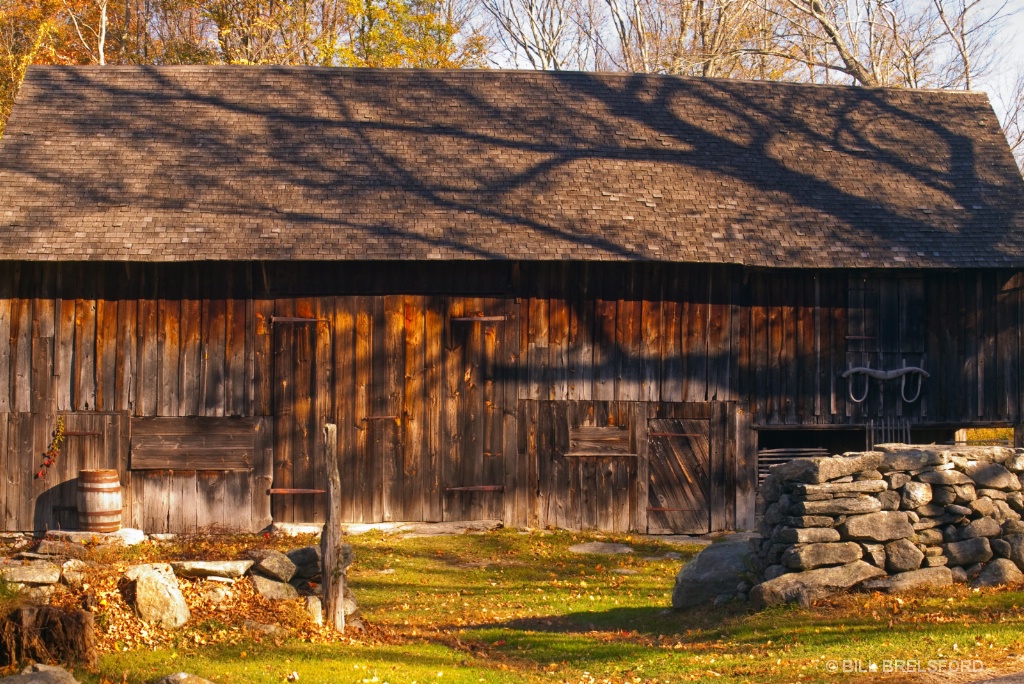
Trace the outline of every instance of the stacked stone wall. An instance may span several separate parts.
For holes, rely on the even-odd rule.
[[[773,467],[761,488],[765,508],[760,524],[760,537],[751,541],[761,582],[749,592],[757,607],[795,601],[806,603],[835,592],[858,586],[871,590],[894,592],[925,586],[941,586],[963,581],[977,587],[1024,582],[1024,493],[1024,449],[997,447],[950,447],[891,444],[877,446],[875,451],[846,454],[842,456],[799,459]]]

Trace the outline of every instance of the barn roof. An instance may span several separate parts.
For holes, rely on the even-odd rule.
[[[338,260],[503,259],[646,260],[744,264],[769,267],[1024,267],[1024,186],[985,94],[834,87],[636,75],[510,71],[365,70],[291,67],[31,67],[0,147],[0,260]]]

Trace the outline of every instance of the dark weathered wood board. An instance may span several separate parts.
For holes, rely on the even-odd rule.
[[[131,470],[160,469],[185,470],[252,470],[256,461],[256,437],[255,420],[246,418],[146,418],[133,420],[131,443]]]

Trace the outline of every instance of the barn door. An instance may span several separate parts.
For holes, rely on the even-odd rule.
[[[317,320],[311,303],[301,300],[293,307],[279,303],[278,312],[272,320],[274,343],[274,388],[273,392],[274,434],[273,495],[270,503],[273,520],[283,522],[323,522],[325,518],[325,494],[300,490],[324,490],[326,486],[326,469],[320,443],[321,408],[318,400],[329,394],[326,390],[330,344],[329,327]],[[280,313],[282,308],[289,308],[285,313]]]
[[[508,374],[512,367],[507,358],[508,338],[512,320],[511,304],[507,299],[450,299],[445,332],[443,413],[442,417],[443,449],[442,479],[443,519],[447,521],[497,519],[504,518],[504,488],[503,425],[506,404],[515,407],[506,397],[506,389],[513,386]]]
[[[710,531],[711,513],[710,498],[711,472],[710,422],[706,420],[654,419],[648,421],[648,533],[706,534]]]

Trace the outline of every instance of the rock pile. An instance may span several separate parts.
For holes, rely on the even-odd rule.
[[[763,580],[750,591],[749,598],[756,607],[796,601],[806,605],[818,598],[859,585],[871,591],[896,592],[924,586],[940,586],[969,581],[972,586],[992,586],[1024,582],[1024,493],[1024,449],[997,447],[950,447],[893,445],[877,445],[876,451],[796,460],[773,467],[761,488],[765,508],[760,527],[761,537],[752,541],[757,572]]]

